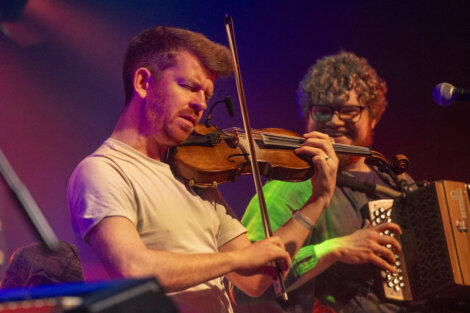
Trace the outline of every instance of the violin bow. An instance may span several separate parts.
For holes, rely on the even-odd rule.
[[[266,238],[270,238],[272,235],[272,231],[268,215],[266,203],[262,187],[261,177],[257,160],[256,152],[252,135],[243,86],[239,64],[234,32],[233,21],[230,16],[226,15],[225,18],[225,23],[230,50],[231,51],[234,63],[234,72],[243,120],[245,131],[249,145],[249,156],[251,164],[255,186],[259,201],[263,226]],[[279,261],[275,260],[277,272],[277,279],[272,280],[276,295],[281,296],[286,302],[288,298],[284,282],[280,268]]]

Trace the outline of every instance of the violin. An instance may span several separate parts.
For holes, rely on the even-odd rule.
[[[175,173],[188,181],[191,186],[209,187],[226,182],[235,182],[238,176],[252,173],[247,144],[247,136],[241,128],[232,128],[224,131],[214,126],[208,127],[199,123],[187,140],[180,145],[171,149],[169,156],[171,165]],[[314,168],[310,159],[305,159],[295,154],[294,149],[300,147],[305,140],[294,132],[278,128],[268,128],[261,130],[251,130],[255,145],[260,173],[269,179],[295,182],[309,179],[314,174]],[[388,166],[388,162],[383,155],[368,148],[334,143],[333,147],[336,153],[367,157],[368,164],[382,166]]]

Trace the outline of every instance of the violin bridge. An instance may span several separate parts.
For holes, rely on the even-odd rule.
[[[234,148],[238,146],[239,142],[238,132],[236,127],[233,127],[232,130],[232,134],[229,139],[226,139],[227,144],[232,148]]]

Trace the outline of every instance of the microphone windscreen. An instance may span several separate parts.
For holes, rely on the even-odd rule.
[[[446,106],[450,105],[450,104],[452,100],[452,96],[454,88],[455,87],[448,83],[440,83],[434,87],[433,94],[433,98],[436,103],[440,105]]]
[[[225,103],[230,117],[233,117],[234,115],[234,104],[232,99],[231,96],[226,96],[224,99],[224,103]]]

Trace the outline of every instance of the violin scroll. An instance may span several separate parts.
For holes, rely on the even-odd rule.
[[[409,166],[410,162],[408,158],[405,155],[401,154],[397,154],[393,156],[392,157],[391,164],[391,168],[395,173],[395,174],[399,175],[406,172]]]
[[[372,154],[366,158],[366,164],[372,166],[376,166],[380,172],[384,172],[389,174],[393,177],[395,177],[406,172],[408,168],[410,163],[408,159],[405,155],[401,154],[397,154],[393,156],[390,162],[380,153],[376,151],[372,151]]]

